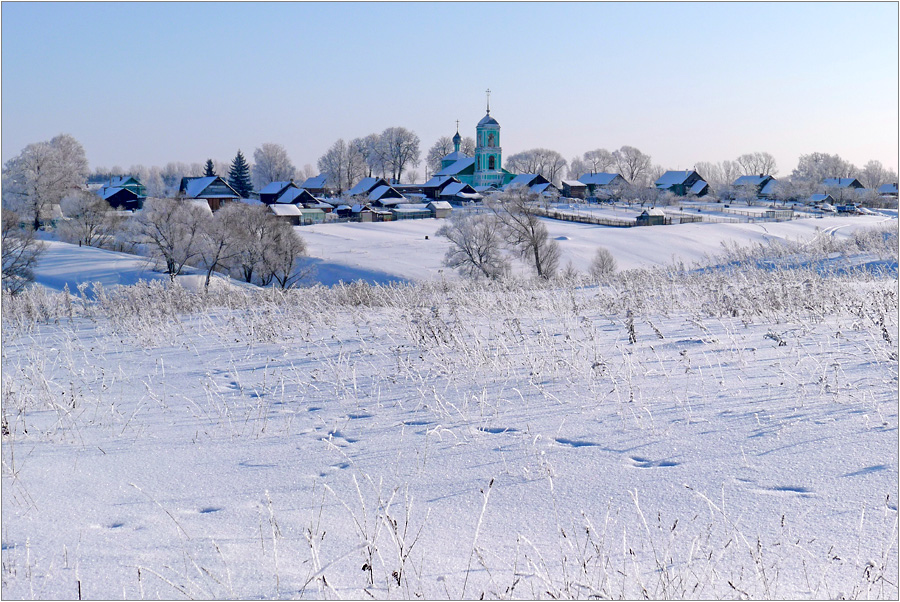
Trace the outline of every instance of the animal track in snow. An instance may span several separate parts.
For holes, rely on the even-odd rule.
[[[563,438],[556,438],[555,440],[557,443],[575,448],[586,447],[596,447],[600,444],[593,442],[581,440],[575,440]]]
[[[638,456],[631,456],[630,458],[634,466],[638,468],[645,468],[668,467],[678,466],[680,463],[669,460],[664,460],[654,461]]]

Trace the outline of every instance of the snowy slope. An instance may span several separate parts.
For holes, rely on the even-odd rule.
[[[101,304],[73,304],[38,293],[3,305],[3,586],[4,598],[366,598],[730,597],[897,597],[897,280],[832,278],[752,270],[739,277],[694,273],[677,282],[651,276],[602,288],[443,285],[387,288],[347,287],[229,293],[207,297],[151,284],[110,292]]]

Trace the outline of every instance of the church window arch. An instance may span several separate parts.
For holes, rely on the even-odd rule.
[[[488,169],[490,170],[494,170],[495,168],[495,157],[493,156],[489,156],[488,163]]]

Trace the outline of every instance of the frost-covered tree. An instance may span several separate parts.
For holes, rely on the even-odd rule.
[[[349,189],[365,175],[367,168],[365,160],[365,155],[360,152],[361,145],[358,140],[347,143],[342,139],[338,139],[323,156],[319,158],[317,164],[320,172],[328,175],[328,183],[330,187],[336,190],[339,195],[344,191]]]
[[[252,178],[253,184],[258,191],[273,181],[287,181],[295,177],[296,169],[290,160],[286,150],[283,146],[273,143],[264,143],[254,151],[254,163],[252,169]]]
[[[2,194],[4,205],[28,218],[35,230],[51,217],[62,198],[71,192],[84,188],[89,170],[83,146],[70,135],[60,134],[49,141],[30,144],[17,156],[4,163],[2,172],[3,190]]]
[[[596,252],[593,258],[589,269],[589,273],[592,278],[597,281],[604,281],[614,274],[617,268],[617,263],[614,257],[610,251],[603,247],[599,247]]]
[[[400,182],[404,171],[408,168],[418,165],[420,161],[419,138],[415,133],[402,127],[389,127],[384,130],[379,137],[380,154],[386,167],[390,172],[392,182]]]
[[[141,212],[137,213],[129,222],[133,239],[146,248],[150,255],[162,264],[166,272],[172,280],[181,273],[185,266],[199,258],[202,241],[202,233],[207,223],[211,218],[210,212],[192,203],[187,203],[170,199],[148,199]]]
[[[643,153],[637,148],[630,146],[623,146],[612,153],[615,160],[618,173],[631,183],[637,186],[646,186],[648,183],[648,173],[651,167],[651,157]]]
[[[388,161],[383,146],[380,142],[380,136],[374,133],[362,138],[358,138],[353,141],[359,151],[365,158],[367,168],[365,177],[370,177],[374,176],[387,177],[388,171]]]
[[[588,167],[587,171],[594,173],[608,173],[616,167],[616,159],[610,151],[601,148],[586,152],[583,156],[583,161]]]
[[[539,174],[558,186],[567,164],[566,160],[556,151],[543,148],[535,148],[511,155],[506,161],[507,169],[515,173]]]
[[[226,268],[238,252],[238,247],[235,243],[236,236],[246,208],[242,203],[227,203],[206,222],[201,232],[199,251],[200,264],[206,271],[205,283],[204,288],[208,290],[211,280],[212,273]]]
[[[307,254],[307,248],[304,240],[291,225],[286,222],[273,217],[274,222],[273,226],[274,230],[266,245],[259,271],[261,280],[273,282],[280,288],[284,289],[294,287],[301,281],[305,274],[298,266],[299,260]]]
[[[576,180],[583,175],[590,172],[590,166],[580,157],[576,156],[569,161],[567,171],[567,179]]]
[[[894,183],[898,181],[896,172],[885,168],[880,161],[874,160],[869,160],[860,172],[860,181],[866,188],[874,190],[886,183]]]
[[[237,154],[231,165],[228,182],[242,198],[248,198],[252,190],[252,184],[250,174],[250,167],[239,149]]]
[[[232,274],[249,283],[254,283],[264,286],[270,284],[275,275],[267,272],[264,268],[265,255],[268,243],[274,238],[279,220],[272,215],[265,206],[251,206],[244,208],[243,215],[234,232],[233,242],[237,250],[230,263]]]
[[[503,251],[504,241],[500,231],[501,224],[492,213],[476,214],[455,212],[448,221],[435,234],[447,238],[451,244],[443,260],[444,265],[456,270],[462,275],[472,278],[484,277],[491,279],[497,279],[509,273],[510,264]]]
[[[474,138],[470,136],[467,136],[462,138],[460,146],[460,151],[464,153],[470,157],[474,157],[476,146],[476,142]]]
[[[492,213],[500,223],[505,243],[533,268],[538,277],[548,279],[553,276],[559,266],[560,252],[558,243],[550,238],[546,226],[535,210],[535,205],[538,199],[538,195],[523,187],[517,187],[496,195],[488,205]]]
[[[62,199],[60,206],[65,219],[59,223],[59,236],[62,241],[104,248],[109,246],[120,228],[124,218],[122,213],[114,211],[106,201],[95,194],[85,191],[75,191]]]
[[[205,164],[204,175],[206,177],[213,177],[217,175],[215,169],[214,163],[212,159],[207,159]]]
[[[3,290],[13,294],[20,292],[30,283],[34,281],[34,267],[45,248],[45,244],[36,238],[34,229],[22,226],[20,222],[20,215],[4,206],[0,212],[2,219],[2,233],[0,233],[0,255],[2,255],[2,286]]]
[[[826,178],[842,178],[853,177],[858,170],[855,166],[843,159],[838,155],[832,155],[825,153],[814,152],[806,155],[801,155],[798,160],[798,166],[792,171],[792,178],[803,178],[819,184]]]
[[[776,175],[778,172],[776,160],[772,155],[766,152],[755,152],[742,155],[736,159],[735,163],[739,166],[742,175]]]

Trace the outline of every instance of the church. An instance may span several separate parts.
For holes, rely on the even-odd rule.
[[[433,176],[453,176],[463,183],[471,185],[480,191],[489,187],[499,188],[513,179],[516,175],[502,168],[502,150],[500,144],[500,124],[490,115],[489,94],[488,90],[487,113],[476,125],[476,143],[475,156],[471,157],[460,151],[461,137],[458,130],[453,138],[454,151],[441,159],[441,169]]]

